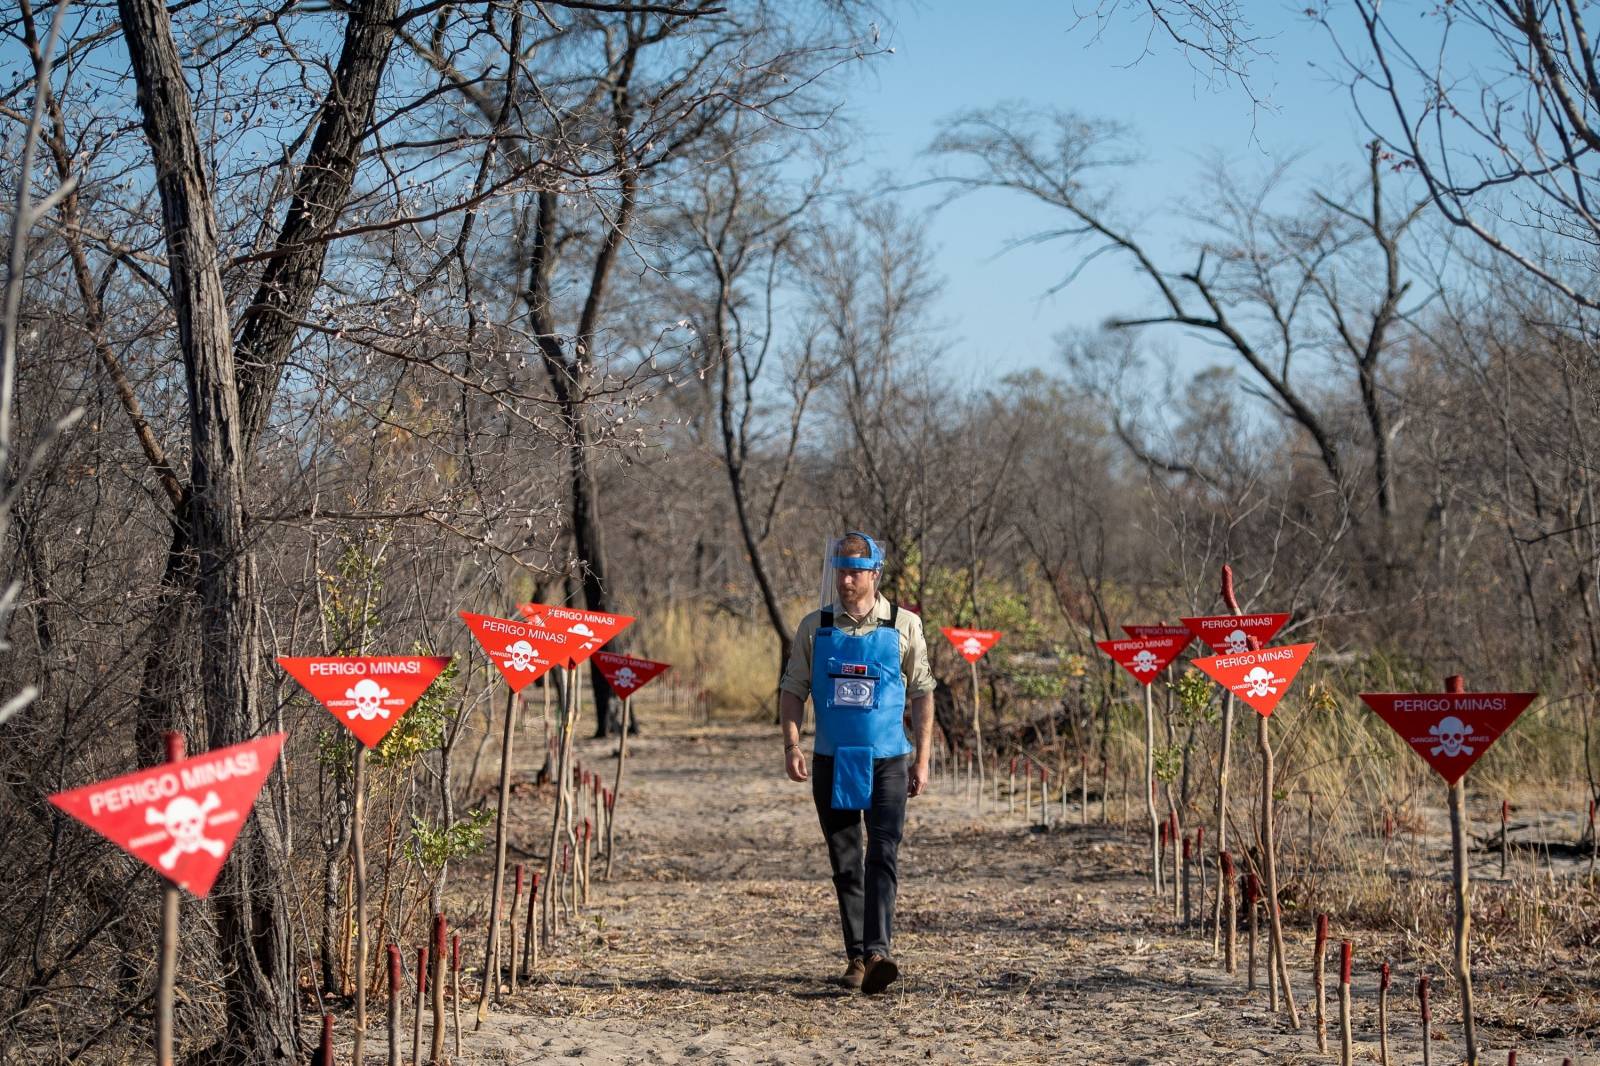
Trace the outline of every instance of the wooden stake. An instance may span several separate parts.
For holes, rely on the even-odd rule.
[[[1012,814],[1016,813],[1016,791],[1015,787],[1016,777],[1017,758],[1014,756],[1010,758],[1009,767],[1008,792],[1008,811]]]
[[[1041,819],[1044,828],[1048,829],[1050,825],[1050,805],[1048,779],[1048,771],[1043,767],[1039,767],[1040,783],[1040,797]]]
[[[354,994],[355,1026],[351,1059],[358,1064],[363,1063],[365,1034],[368,1026],[367,1007],[368,903],[367,894],[368,883],[365,848],[366,782],[367,747],[360,740],[356,740],[353,771],[350,846],[355,916],[355,967]]]
[[[1216,846],[1219,852],[1225,852],[1228,846],[1227,823],[1229,772],[1234,724],[1235,699],[1230,689],[1224,695],[1219,752],[1217,787],[1214,810],[1216,826]],[[1224,902],[1223,895],[1229,895],[1228,903],[1232,905],[1232,878],[1219,880],[1219,890],[1214,913],[1213,943],[1212,950],[1215,957],[1221,932]],[[1234,591],[1232,566],[1224,564],[1221,568],[1220,587],[1221,597],[1230,612],[1236,616],[1241,614]],[[1228,972],[1234,971],[1230,964]]]
[[[1145,799],[1150,826],[1151,875],[1152,891],[1159,897],[1162,891],[1161,858],[1159,835],[1159,818],[1155,804],[1154,747],[1155,742],[1153,697],[1150,684],[1144,684],[1145,740],[1144,762],[1145,768]]]
[[[1378,1015],[1380,1066],[1391,1066],[1388,1042],[1388,1002],[1391,979],[1391,967],[1389,962],[1385,961],[1380,968],[1380,981]]]
[[[417,974],[416,993],[414,1001],[414,1015],[412,1060],[413,1066],[421,1066],[421,1046],[423,1006],[427,991],[428,949],[425,945],[417,948]]]
[[[1032,769],[1024,765],[1025,791],[1025,814],[1029,825],[1033,824],[1033,782]]]
[[[1256,962],[1258,938],[1258,919],[1259,883],[1257,875],[1253,872],[1246,875],[1246,883],[1244,891],[1248,916],[1247,960],[1247,990],[1254,991],[1257,983],[1257,969]],[[1272,975],[1268,972],[1269,996],[1272,991]]]
[[[1080,756],[1080,826],[1086,827],[1088,823],[1088,802],[1087,798],[1088,778],[1088,763],[1087,752],[1082,752]]]
[[[1469,950],[1470,918],[1469,874],[1467,848],[1467,819],[1463,781],[1459,778],[1449,789],[1453,867],[1453,886],[1455,909],[1455,969],[1462,1010],[1462,1024],[1466,1048],[1465,1066],[1478,1066],[1478,1054]],[[1464,677],[1454,675],[1446,679],[1446,692],[1465,693]]]
[[[432,1038],[430,1052],[430,1062],[436,1066],[441,1066],[445,1061],[444,1043],[446,1026],[445,1015],[446,934],[447,926],[446,916],[442,912],[434,916],[433,939]]]
[[[515,995],[518,989],[518,916],[521,910],[521,898],[524,884],[525,863],[519,862],[514,865],[513,891],[510,908],[507,916],[509,928],[509,980],[510,994]]]
[[[582,904],[586,909],[590,904],[591,843],[593,832],[593,826],[590,819],[585,818],[582,827]]]
[[[403,983],[401,958],[399,946],[391,943],[387,947],[389,975],[389,998],[387,1015],[389,1046],[388,1066],[401,1066],[400,1033],[401,1000]]]
[[[1341,943],[1340,980],[1340,1021],[1341,1043],[1341,1066],[1352,1066],[1353,1058],[1353,1047],[1351,1002],[1352,942],[1344,939]]]
[[[1318,913],[1316,917],[1313,969],[1315,1004],[1315,1021],[1317,1045],[1320,1052],[1327,1053],[1325,985],[1325,965],[1326,949],[1329,936],[1329,916],[1325,913]]]
[[[1588,829],[1591,845],[1588,873],[1588,878],[1592,886],[1595,879],[1597,859],[1600,859],[1600,834],[1596,830],[1596,803],[1595,799],[1590,799],[1588,806]]]
[[[1300,1021],[1288,972],[1278,897],[1275,824],[1274,763],[1269,731],[1270,717],[1258,714],[1258,745],[1262,760],[1262,794],[1261,798],[1266,904],[1269,927],[1270,946],[1284,1005],[1287,1009],[1292,1029],[1300,1029]],[[1273,987],[1272,975],[1268,972],[1269,989]],[[1270,1005],[1276,1009],[1275,1001]]]
[[[453,1029],[453,1049],[455,1058],[459,1060],[461,1056],[461,1018],[460,1014],[461,988],[460,980],[461,970],[460,933],[454,933],[451,938],[451,949],[450,964],[452,976],[452,993],[451,997]]]
[[[1185,834],[1182,843],[1182,923],[1185,928],[1190,927],[1192,920],[1192,856],[1191,839]]]
[[[1218,900],[1225,900],[1224,944],[1225,971],[1230,974],[1236,973],[1237,905],[1234,889],[1235,883],[1234,865],[1230,853],[1226,850],[1219,851],[1221,871],[1218,882]]]
[[[1187,838],[1182,839],[1185,856],[1181,870],[1178,856],[1180,831],[1175,812],[1169,812],[1167,837],[1171,848],[1173,873],[1172,878],[1172,890],[1173,918],[1175,922],[1181,922],[1183,917],[1182,898],[1183,882],[1187,875]]]
[[[484,970],[477,1006],[475,1029],[481,1027],[487,1017],[490,995],[498,997],[500,989],[500,931],[509,827],[508,823],[514,743],[514,708],[517,697],[516,692],[508,692],[503,728],[498,807],[496,814],[496,857],[488,912],[489,924]]]
[[[175,1026],[174,1002],[179,936],[181,888],[163,879],[156,1005],[156,1049],[158,1066],[174,1066]],[[186,743],[183,733],[174,731],[163,733],[166,762],[178,762],[184,758]]]
[[[1429,977],[1425,975],[1419,978],[1418,987],[1418,994],[1422,1033],[1423,1066],[1431,1066],[1431,1007],[1429,995]]]
[[[523,938],[523,958],[522,962],[526,978],[531,982],[538,963],[538,938],[535,930],[538,897],[541,875],[540,871],[534,871],[530,885],[526,915],[526,921]]]
[[[1503,799],[1501,807],[1500,830],[1500,879],[1505,881],[1507,873],[1507,861],[1508,849],[1507,845],[1509,812],[1509,805],[1507,800]]]
[[[322,1027],[321,1036],[317,1058],[322,1066],[334,1066],[333,1038],[334,1016],[325,1012],[322,1016]]]
[[[1203,916],[1205,909],[1208,889],[1207,866],[1205,857],[1204,836],[1205,826],[1201,825],[1196,828],[1194,854],[1195,863],[1199,872],[1199,894],[1196,915],[1203,927]]]
[[[969,661],[972,692],[974,745],[978,761],[977,769],[978,773],[977,785],[978,809],[981,814],[983,807],[983,746],[979,706],[978,679],[976,661]]]

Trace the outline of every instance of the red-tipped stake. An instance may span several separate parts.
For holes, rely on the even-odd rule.
[[[1420,1016],[1422,1025],[1422,1040],[1423,1066],[1431,1066],[1431,1008],[1429,996],[1429,977],[1425,975],[1418,980],[1418,992]]]
[[[455,1058],[459,1060],[461,1056],[461,1020],[460,1016],[461,988],[460,981],[461,971],[460,934],[456,933],[451,935],[450,966],[452,977],[452,996],[453,1050]]]
[[[333,1038],[334,1016],[325,1012],[322,1016],[322,1028],[319,1049],[313,1061],[316,1066],[334,1066]]]
[[[388,1066],[401,1066],[400,1033],[401,999],[403,984],[400,948],[392,943],[387,945],[389,980],[389,997],[387,1014],[389,1045]]]
[[[1344,939],[1341,943],[1340,968],[1340,1021],[1341,1043],[1341,1066],[1352,1066],[1353,1050],[1351,1001],[1352,942]]]
[[[1388,1044],[1388,999],[1391,980],[1391,967],[1388,961],[1381,964],[1378,1015],[1380,1066],[1390,1066],[1390,1060]]]
[[[518,989],[518,926],[517,917],[521,909],[521,900],[525,878],[525,863],[519,862],[514,865],[513,892],[508,916],[509,934],[509,983],[510,993],[515,995]]]
[[[1024,811],[1026,819],[1031,826],[1033,822],[1033,797],[1032,785],[1033,779],[1031,770],[1024,765],[1025,797]],[[968,762],[970,768],[970,756]]]
[[[434,918],[432,947],[433,957],[432,1020],[433,1027],[430,1051],[430,1062],[437,1066],[445,1061],[444,1043],[446,1026],[445,1017],[445,993],[444,988],[446,961],[446,941],[447,927],[446,916],[440,912]]]
[[[1197,826],[1195,837],[1194,858],[1199,871],[1199,881],[1198,914],[1203,922],[1208,890],[1207,865],[1204,858],[1205,854],[1204,840],[1205,826]]]
[[[1225,849],[1220,851],[1220,863],[1221,871],[1218,883],[1218,895],[1225,900],[1224,947],[1225,971],[1230,974],[1236,973],[1237,902],[1234,890],[1235,880],[1234,866],[1230,852]]]
[[[1327,1051],[1325,987],[1325,966],[1326,950],[1329,937],[1329,916],[1325,913],[1318,913],[1316,917],[1313,965],[1313,972],[1315,1003],[1315,1025],[1318,1050],[1323,1053]]]
[[[1246,882],[1244,890],[1248,915],[1247,966],[1248,979],[1246,988],[1252,992],[1256,987],[1256,960],[1258,937],[1258,915],[1259,883],[1258,876],[1253,872],[1246,875]],[[1270,989],[1272,981],[1272,976],[1269,968],[1268,979]]]
[[[1517,1052],[1513,1050],[1508,1053],[1507,1066],[1516,1066],[1517,1062]]]
[[[427,992],[428,946],[419,946],[417,950],[417,974],[416,993],[414,1003],[414,1015],[412,1061],[415,1066],[421,1066],[421,1044],[423,1005]]]
[[[535,925],[539,895],[542,879],[542,872],[534,871],[530,887],[527,912],[527,924],[525,932],[524,959],[527,966],[527,977],[531,981],[539,960],[539,938],[536,933]]]

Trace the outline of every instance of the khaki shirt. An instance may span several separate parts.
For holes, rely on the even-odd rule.
[[[922,621],[917,614],[901,607],[896,616],[895,627],[900,639],[902,680],[905,684],[908,698],[932,692],[936,688],[928,657]],[[780,685],[780,690],[793,694],[804,702],[811,693],[813,640],[820,623],[821,610],[809,613],[799,624]],[[837,605],[833,605],[835,627],[852,636],[863,636],[891,615],[889,602],[879,595],[867,618],[858,623]]]

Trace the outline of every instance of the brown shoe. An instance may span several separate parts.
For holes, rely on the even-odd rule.
[[[851,958],[843,975],[835,979],[835,983],[852,990],[859,990],[862,986],[866,968],[863,960],[859,958]]]
[[[860,986],[862,993],[870,995],[880,993],[896,980],[899,974],[897,963],[892,958],[878,955],[870,955],[866,961],[865,970]]]

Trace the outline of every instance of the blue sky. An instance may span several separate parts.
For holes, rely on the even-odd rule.
[[[1368,139],[1336,75],[1340,67],[1325,30],[1295,9],[1256,1],[1247,5],[1264,39],[1250,69],[1252,96],[1236,84],[1218,85],[1166,38],[1151,35],[1142,4],[1129,5],[1103,25],[1075,24],[1074,4],[1015,1],[985,5],[932,0],[897,11],[882,38],[896,53],[876,60],[849,93],[851,119],[865,132],[858,181],[864,186],[885,170],[905,182],[927,173],[931,162],[921,155],[943,119],[959,111],[1011,100],[1076,111],[1132,126],[1144,160],[1127,173],[1121,197],[1141,218],[1141,231],[1156,249],[1178,250],[1194,225],[1178,216],[1180,201],[1193,190],[1211,156],[1219,153],[1252,176],[1266,172],[1275,159],[1300,156],[1293,175],[1307,183],[1331,179],[1342,185],[1364,166],[1362,146]],[[996,193],[961,199],[935,216],[927,230],[947,285],[937,314],[952,327],[952,370],[978,375],[1059,365],[1053,336],[1065,328],[1092,328],[1112,312],[1137,309],[1147,294],[1131,273],[1105,258],[1055,297],[1043,297],[1072,260],[1066,246],[1030,246],[1002,252],[1005,242],[1048,225],[1052,215],[1013,196]],[[1168,331],[1163,338],[1187,370],[1208,361],[1202,346]],[[940,194],[919,190],[902,196],[908,207],[931,204]]]

